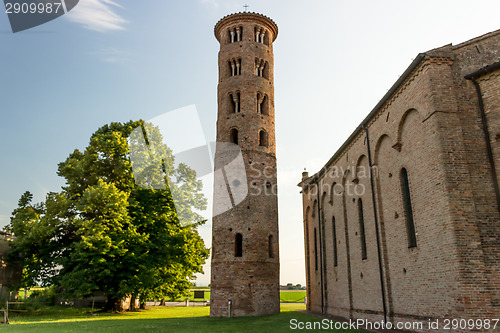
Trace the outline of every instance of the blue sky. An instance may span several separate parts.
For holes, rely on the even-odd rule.
[[[67,15],[43,25],[20,33],[12,34],[5,12],[0,13],[0,140],[0,226],[7,224],[21,194],[28,189],[35,194],[35,201],[42,201],[47,191],[58,191],[64,182],[56,175],[57,167],[74,149],[84,150],[92,133],[106,122],[151,119],[168,111],[194,104],[198,111],[207,140],[214,140],[217,109],[217,55],[219,46],[213,35],[213,26],[222,16],[243,10],[244,2],[213,0],[168,1],[162,0],[80,0],[80,4]],[[301,200],[297,186],[303,167],[312,172],[318,171],[381,98],[418,53],[450,43],[455,44],[500,28],[498,17],[500,5],[499,1],[326,1],[269,1],[248,1],[250,11],[260,12],[274,19],[281,30],[275,43],[275,93],[280,227],[281,281],[305,284]],[[201,227],[201,234],[209,245],[211,224]],[[199,284],[207,284],[210,278],[208,274],[199,278]]]

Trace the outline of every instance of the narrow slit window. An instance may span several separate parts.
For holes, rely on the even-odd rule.
[[[363,260],[367,259],[367,253],[366,238],[364,220],[363,206],[362,199],[358,199],[358,212],[359,216],[360,232],[361,242],[362,258]]]
[[[230,134],[230,138],[231,142],[237,145],[238,143],[238,130],[234,128],[232,130],[231,128]]]
[[[417,245],[416,233],[415,228],[411,198],[409,184],[407,169],[403,168],[401,170],[401,181],[403,200],[405,215],[406,224],[408,240],[408,248],[416,247]]]
[[[274,258],[273,241],[273,236],[271,235],[269,235],[268,240],[268,244],[269,258]]]
[[[237,233],[235,236],[235,257],[242,257],[243,252],[242,243],[243,240],[242,235],[241,233]]]
[[[265,130],[261,130],[259,133],[259,146],[266,147],[268,146],[268,134]]]
[[[315,269],[317,272],[318,268],[318,263],[317,246],[317,230],[318,229],[314,228],[314,253],[315,259],[314,257],[315,263]]]
[[[334,260],[334,265],[335,267],[338,266],[338,260],[337,243],[336,226],[335,217],[332,217],[332,223],[333,241]]]

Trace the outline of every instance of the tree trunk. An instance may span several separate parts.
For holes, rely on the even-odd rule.
[[[160,306],[165,306],[166,305],[166,301],[164,297],[160,302]]]
[[[144,309],[142,310],[146,309],[146,300],[141,298],[140,301],[140,309]]]
[[[103,311],[108,312],[123,312],[123,307],[122,300],[123,299],[114,297],[108,296],[107,297],[107,298],[105,306],[103,309]]]
[[[130,304],[129,311],[137,311],[136,304],[137,294],[132,294],[130,300]]]

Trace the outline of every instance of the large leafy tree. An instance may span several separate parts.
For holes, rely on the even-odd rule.
[[[107,309],[116,309],[119,299],[128,294],[137,297],[153,297],[176,296],[186,292],[190,285],[189,280],[194,273],[201,272],[209,253],[196,229],[203,222],[196,211],[206,209],[206,200],[201,193],[201,182],[196,179],[196,173],[184,164],[175,165],[172,152],[162,141],[161,134],[157,128],[142,121],[124,123],[114,123],[101,127],[91,137],[89,146],[82,152],[76,150],[63,162],[59,164],[58,174],[66,179],[66,185],[60,193],[49,193],[44,204],[31,204],[32,196],[28,191],[22,196],[7,229],[17,237],[12,245],[11,257],[21,261],[24,266],[23,285],[30,286],[37,283],[58,285],[69,295],[81,297],[103,292],[108,296]],[[134,149],[132,161],[130,147],[141,148]],[[182,199],[174,202],[172,194]],[[180,213],[184,223],[179,223]]]

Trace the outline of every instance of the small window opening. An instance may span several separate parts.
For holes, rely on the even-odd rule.
[[[358,199],[358,208],[359,218],[360,230],[361,242],[362,258],[363,260],[367,259],[367,253],[366,238],[364,220],[363,206],[362,199]]]
[[[241,233],[237,233],[235,236],[235,257],[242,257],[242,239],[243,241],[242,235]]]
[[[408,248],[416,247],[417,243],[415,227],[413,215],[413,211],[412,207],[410,190],[407,170],[403,167],[401,170],[401,182],[403,199],[405,215],[407,231],[408,243]]]
[[[269,254],[269,258],[274,258],[273,240],[273,236],[271,235],[269,235],[268,240],[268,246]]]
[[[337,243],[336,226],[335,217],[332,217],[332,222],[333,238],[333,242],[334,260],[334,265],[335,267],[338,266],[338,260]]]
[[[266,131],[262,130],[259,133],[259,146],[266,147],[268,146],[268,133]]]
[[[238,143],[238,130],[236,128],[232,128],[234,129],[231,129],[230,134],[230,138],[231,142],[237,145]]]
[[[317,230],[318,229],[314,228],[314,246],[315,264],[315,269],[317,272],[318,268],[318,263],[317,246]]]

